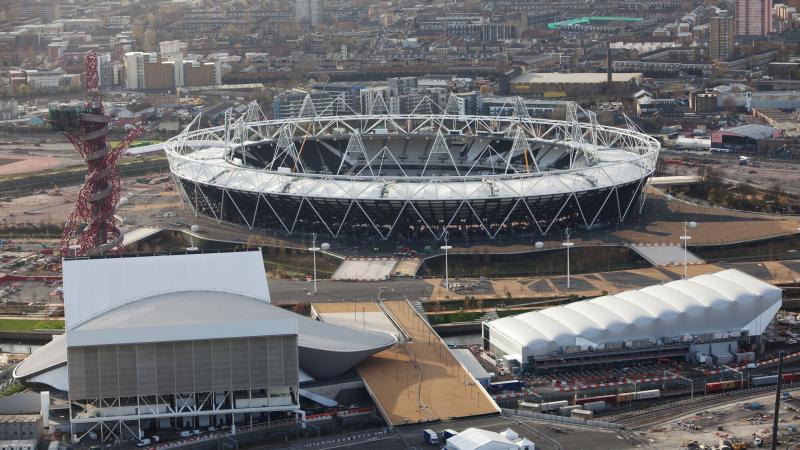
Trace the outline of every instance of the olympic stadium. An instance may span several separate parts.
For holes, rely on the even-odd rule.
[[[296,118],[267,120],[255,102],[239,118],[226,117],[225,125],[202,128],[198,118],[164,145],[172,174],[186,204],[198,214],[251,229],[287,233],[317,233],[335,238],[349,236],[363,237],[441,239],[446,231],[452,236],[468,235],[491,239],[515,229],[544,235],[568,225],[588,228],[619,223],[642,209],[645,183],[654,171],[660,145],[634,127],[618,128],[598,124],[595,115],[572,102],[564,102],[564,120],[530,116],[521,99],[511,99],[505,116],[477,116],[460,114],[428,102],[408,114],[392,114],[381,101],[367,113],[356,113],[338,99],[323,109],[316,109],[308,97]]]

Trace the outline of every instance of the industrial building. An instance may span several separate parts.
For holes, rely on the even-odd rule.
[[[483,326],[484,349],[494,354],[497,360],[511,368],[524,368],[534,372],[560,368],[598,364],[609,364],[663,358],[690,358],[703,363],[706,359],[723,364],[731,361],[739,352],[759,350],[762,334],[782,305],[782,293],[780,289],[744,273],[732,269],[616,294],[485,322]]]
[[[318,322],[271,305],[260,251],[226,253],[68,259],[63,264],[66,332],[35,352],[15,369],[13,377],[67,393],[70,404],[70,423],[75,442],[92,432],[104,440],[141,439],[144,430],[228,427],[234,432],[239,425],[270,421],[272,414],[303,416],[299,400],[299,379],[323,379],[341,375],[366,358],[395,344],[396,338],[388,334],[357,330]]]
[[[572,97],[592,95],[604,92],[608,90],[624,92],[637,90],[642,80],[642,73],[613,73],[609,84],[607,74],[591,72],[581,73],[535,73],[531,72],[522,74],[510,80],[510,94],[515,95],[520,95],[528,97],[543,98]]]
[[[779,138],[782,134],[781,130],[767,125],[751,124],[723,129],[719,131],[712,133],[711,137],[712,141],[712,146],[716,148],[725,148],[735,152],[762,154],[768,153],[769,149],[775,145],[770,145],[772,140]]]

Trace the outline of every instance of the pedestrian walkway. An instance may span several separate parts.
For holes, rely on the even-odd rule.
[[[685,256],[687,264],[703,264],[705,261],[695,255],[690,251],[685,251],[681,245],[671,244],[634,244],[629,247],[654,266],[660,266],[683,265]]]
[[[402,258],[395,268],[394,273],[395,276],[412,277],[416,276],[416,274],[422,262],[421,258]]]
[[[344,281],[375,281],[386,280],[392,275],[394,267],[397,265],[398,260],[395,258],[348,258],[338,267],[330,279]]]
[[[358,366],[357,370],[387,422],[396,425],[496,413],[500,411],[498,407],[486,392],[452,354],[449,349],[432,329],[406,301],[390,301],[383,303],[386,311],[392,316],[392,320],[402,328],[409,340],[373,356]]]

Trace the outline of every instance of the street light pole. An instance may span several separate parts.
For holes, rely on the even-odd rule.
[[[566,266],[567,288],[568,290],[571,289],[570,268],[570,247],[574,246],[574,242],[570,242],[570,230],[568,227],[565,232],[565,238],[566,236],[565,242],[562,242],[562,246],[566,247]]]
[[[779,360],[777,381],[776,390],[773,421],[771,449],[776,450],[777,449],[778,429],[778,424],[780,412],[781,391],[782,385],[783,368],[784,350],[779,350]]]
[[[683,235],[679,238],[683,241],[684,249],[684,279],[688,278],[688,242],[692,237],[688,235],[688,229],[691,228],[693,229],[697,227],[697,223],[693,221],[683,221]]]
[[[315,296],[318,292],[317,287],[317,273],[316,256],[316,252],[321,249],[316,245],[316,240],[317,234],[313,232],[312,239],[312,247],[307,249],[312,252],[313,258],[313,280],[314,292]]]
[[[445,231],[443,235],[445,245],[441,246],[440,249],[444,250],[445,254],[445,283],[444,285],[446,290],[449,290],[449,279],[448,256],[448,251],[453,247],[447,244],[448,238],[448,233]]]

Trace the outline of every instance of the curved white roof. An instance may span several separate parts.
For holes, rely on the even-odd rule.
[[[489,322],[491,340],[493,335],[504,336],[503,340],[498,339],[499,346],[509,354],[536,355],[549,354],[565,346],[586,344],[586,341],[598,344],[623,341],[740,331],[759,336],[781,306],[782,294],[780,289],[744,273],[732,269],[687,279],[597,298],[496,320]],[[517,348],[502,348],[507,341],[515,343]]]
[[[194,291],[181,291],[134,301],[102,313],[59,336],[33,353],[14,369],[14,377],[32,380],[31,377],[49,374],[67,364],[67,347],[88,346],[228,338],[282,334],[297,334],[300,352],[300,365],[308,374],[323,378],[340,374],[371,355],[394,345],[397,338],[387,333],[355,329],[323,323],[294,313],[255,298],[224,292]],[[58,388],[66,383],[40,381]]]

